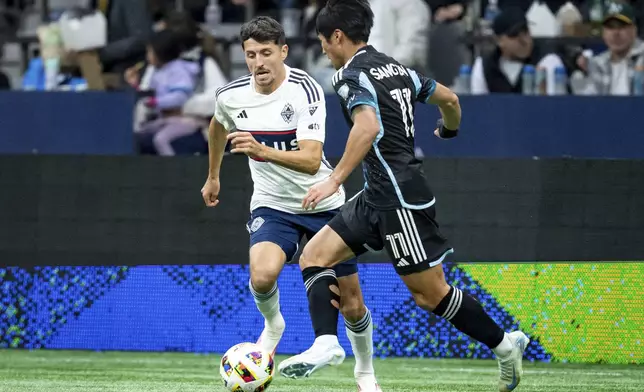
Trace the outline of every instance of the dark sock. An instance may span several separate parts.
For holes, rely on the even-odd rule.
[[[323,335],[337,335],[337,327],[339,311],[331,302],[333,299],[338,305],[340,302],[340,296],[331,291],[330,286],[335,286],[339,288],[338,280],[333,269],[318,267],[307,267],[302,272],[303,278],[307,293],[310,314],[316,338]]]
[[[447,320],[459,330],[474,339],[486,345],[491,349],[495,348],[500,344],[504,337],[504,332],[486,313],[477,301],[457,288],[451,287],[449,293],[444,297],[436,308],[433,313]]]

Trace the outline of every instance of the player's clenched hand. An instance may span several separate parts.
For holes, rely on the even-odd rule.
[[[435,136],[436,136],[441,139],[450,139],[456,137],[458,134],[458,129],[453,130],[449,129],[444,126],[444,120],[440,118],[437,122],[437,127],[434,132]]]
[[[310,188],[302,203],[302,207],[306,210],[311,209],[315,209],[317,205],[325,199],[334,194],[338,192],[339,184],[330,177],[325,180],[317,184]]]
[[[253,137],[251,133],[247,132],[232,132],[227,137],[230,142],[231,140],[231,153],[242,153],[252,158],[261,158],[262,153],[265,146],[260,143]]]
[[[219,180],[212,179],[208,178],[205,183],[201,191],[206,206],[210,207],[214,207],[219,204],[218,196],[220,189],[220,184]]]

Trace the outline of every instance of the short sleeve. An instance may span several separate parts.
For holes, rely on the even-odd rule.
[[[372,84],[364,73],[346,69],[340,69],[333,78],[333,86],[342,103],[344,109],[351,115],[354,108],[361,105],[367,105],[372,107],[377,110],[376,92]]]
[[[427,103],[433,94],[436,88],[436,82],[432,79],[425,76],[411,69],[408,69],[408,72],[414,83],[416,92],[416,101],[423,103]]]
[[[324,96],[322,89],[317,85],[319,99],[317,101],[310,103],[304,96],[299,102],[297,113],[297,131],[296,135],[298,141],[307,140],[314,140],[324,143],[325,139],[326,107]]]
[[[222,96],[218,95],[215,104],[215,112],[214,116],[216,120],[224,126],[227,131],[232,131],[235,127],[235,123],[229,115],[226,108],[225,103],[223,103]]]

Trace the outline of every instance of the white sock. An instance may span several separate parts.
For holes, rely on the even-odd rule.
[[[338,337],[335,335],[321,335],[315,339],[313,346],[317,346],[319,345],[323,347],[328,347],[332,346],[339,345]]]
[[[507,333],[505,333],[502,342],[496,347],[492,349],[492,350],[496,356],[502,358],[506,357],[512,353],[513,347],[514,346]]]
[[[283,323],[283,318],[280,311],[279,294],[279,290],[276,283],[270,291],[266,293],[258,293],[253,287],[251,282],[249,280],[249,288],[254,298],[257,308],[264,317],[267,325],[269,326]]]
[[[354,323],[352,323],[345,319],[345,325],[347,334],[352,346],[356,362],[354,372],[355,376],[368,374],[373,375],[374,371],[372,358],[373,354],[373,325],[370,312],[368,309],[362,319]]]

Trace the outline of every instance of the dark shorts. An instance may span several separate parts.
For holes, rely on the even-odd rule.
[[[392,260],[397,273],[401,275],[407,275],[428,269],[441,263],[453,251],[446,238],[442,236],[435,218],[435,206],[420,210],[401,208],[393,210],[377,210],[366,203],[363,194],[359,194],[342,207],[340,213],[329,222],[329,226],[338,234],[357,256],[369,250],[379,251],[385,248]]]
[[[286,255],[287,262],[291,261],[297,252],[301,241],[303,237],[310,239],[332,219],[338,214],[339,210],[335,210],[309,214],[292,214],[264,207],[260,207],[252,211],[250,219],[246,226],[250,236],[250,246],[260,242],[270,242],[280,246]],[[357,272],[357,262],[355,258],[334,266],[337,277],[349,276]]]

